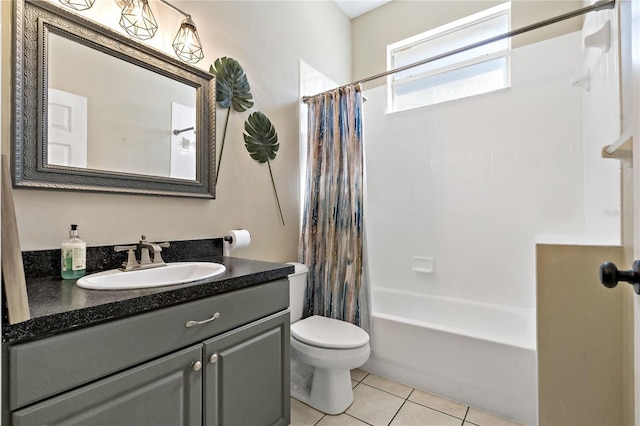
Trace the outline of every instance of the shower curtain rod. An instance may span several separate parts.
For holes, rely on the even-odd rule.
[[[563,14],[499,35],[437,55],[427,58],[423,60],[367,77],[345,85],[339,86],[338,89],[341,88],[364,83],[378,79],[441,59],[498,41],[509,38],[531,31],[594,11],[598,11],[606,9],[613,9],[617,0],[599,0],[592,5]],[[304,103],[308,103],[309,100],[321,93],[311,96],[305,96],[302,98]]]

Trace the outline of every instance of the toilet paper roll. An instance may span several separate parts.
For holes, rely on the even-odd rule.
[[[231,241],[228,242],[228,252],[231,252],[235,250],[248,247],[250,245],[251,239],[249,231],[241,229],[236,230],[230,230],[227,235],[231,237]]]

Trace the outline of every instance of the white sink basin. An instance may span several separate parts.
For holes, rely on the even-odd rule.
[[[220,275],[226,271],[225,266],[217,263],[203,262],[177,262],[161,267],[124,272],[117,269],[91,274],[81,278],[77,281],[77,285],[82,288],[98,290],[117,290],[147,288],[180,284],[202,280]]]

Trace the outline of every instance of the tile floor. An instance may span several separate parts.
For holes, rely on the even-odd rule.
[[[326,415],[293,398],[291,400],[291,426],[396,426],[475,426],[521,426],[520,424],[420,390],[376,376],[360,369],[351,370],[351,376],[354,389],[354,401],[345,413],[336,416]]]

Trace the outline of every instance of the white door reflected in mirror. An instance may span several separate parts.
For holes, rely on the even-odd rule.
[[[87,168],[87,98],[82,96],[50,88],[48,94],[48,164],[54,165]]]

